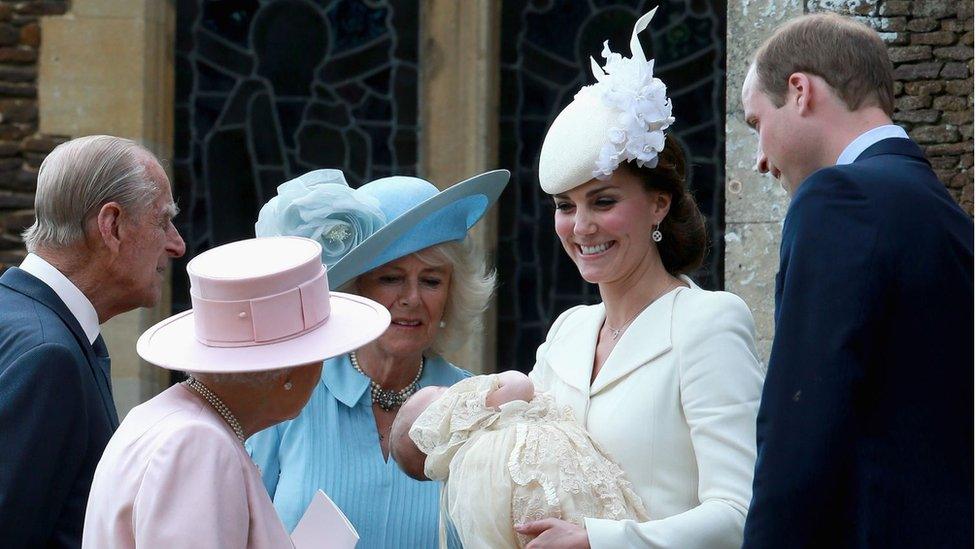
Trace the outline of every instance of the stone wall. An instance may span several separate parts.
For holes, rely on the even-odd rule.
[[[41,36],[39,18],[44,15],[56,15],[65,13],[68,5],[66,0],[32,0],[15,2],[0,1],[0,269],[19,263],[25,255],[20,233],[33,222],[33,195],[38,167],[46,154],[65,139],[38,134],[38,71],[37,64]]]
[[[879,2],[864,0],[808,0],[808,11],[833,11],[862,21],[878,31],[888,45],[889,54],[895,68],[896,111],[893,120],[907,130],[912,138],[923,147],[937,175],[953,196],[969,214],[973,216],[973,119],[973,56],[973,4],[971,0],[884,0]]]
[[[756,140],[742,120],[742,109],[739,98],[742,81],[752,52],[778,25],[805,12],[830,11],[857,18],[878,31],[887,44],[895,69],[897,101],[894,119],[922,146],[941,180],[969,214],[973,215],[973,3],[969,0],[728,0],[728,60],[726,138],[726,250],[725,289],[741,296],[751,308],[756,321],[758,349],[764,361],[768,358],[773,336],[774,280],[778,265],[779,238],[789,199],[776,181],[755,171]]]

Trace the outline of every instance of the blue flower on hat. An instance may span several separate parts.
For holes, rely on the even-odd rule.
[[[323,169],[310,172],[282,184],[277,188],[278,194],[261,208],[255,228],[257,237],[288,235],[307,237],[320,243],[322,247],[322,262],[330,268],[347,253],[385,224],[387,219],[380,207],[379,201],[365,193],[358,193],[348,185],[341,171],[332,169]]]

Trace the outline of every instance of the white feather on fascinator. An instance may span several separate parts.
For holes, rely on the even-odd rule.
[[[656,8],[639,18],[634,27],[630,43],[632,58],[610,51],[608,42],[604,42],[602,56],[607,60],[603,68],[591,57],[591,67],[597,82],[580,90],[572,102],[556,117],[545,138],[540,156],[539,175],[541,188],[549,195],[565,192],[594,178],[606,180],[622,162],[633,161],[639,166],[655,167],[665,144],[665,132],[673,122],[671,101],[666,97],[666,85],[653,75],[654,59],[648,60],[637,36],[646,28],[656,12]]]

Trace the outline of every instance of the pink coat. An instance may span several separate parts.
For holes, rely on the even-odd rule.
[[[87,508],[82,547],[104,549],[175,547],[192,547],[200,549],[267,548],[289,548],[293,546],[277,515],[257,469],[231,429],[213,409],[180,383],[130,411],[110,441],[96,469]]]

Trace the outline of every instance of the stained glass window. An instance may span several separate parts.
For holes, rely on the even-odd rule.
[[[554,233],[552,200],[537,187],[538,154],[547,128],[580,87],[593,82],[588,58],[599,58],[603,40],[609,38],[612,50],[629,55],[629,40],[635,20],[655,6],[660,7],[650,27],[640,36],[646,52],[656,59],[655,72],[667,85],[677,121],[671,134],[678,138],[693,169],[692,190],[708,222],[711,247],[704,267],[692,277],[705,288],[716,289],[722,286],[724,197],[723,190],[724,156],[725,0],[504,0],[502,13],[500,165],[511,170],[514,177],[501,200],[499,226],[499,328],[498,355],[500,368],[530,369],[534,362],[535,349],[544,339],[552,320],[571,306],[599,301],[598,288],[583,281],[571,260],[565,255]]]
[[[173,266],[173,308],[178,311],[190,307],[184,264],[196,254],[218,244],[252,236],[259,206],[274,196],[277,185],[310,170],[327,167],[342,169],[352,187],[389,174],[416,174],[418,133],[417,108],[419,15],[417,2],[369,0],[178,0],[174,168],[176,197],[183,211],[177,225],[187,244],[187,255]]]

